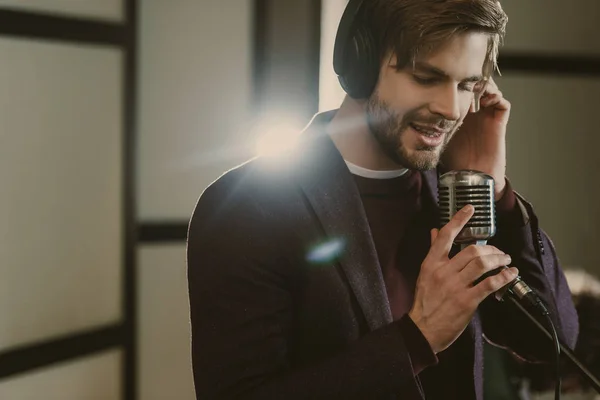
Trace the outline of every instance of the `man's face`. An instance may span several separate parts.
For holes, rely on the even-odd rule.
[[[446,145],[462,123],[473,101],[476,84],[482,80],[482,71],[488,44],[488,36],[482,33],[466,33],[454,37],[447,44],[436,51],[422,58],[417,58],[414,70],[410,64],[402,70],[396,71],[396,61],[395,56],[383,63],[378,84],[373,94],[367,101],[367,116],[370,129],[385,153],[398,164],[411,169],[424,170],[435,168]]]

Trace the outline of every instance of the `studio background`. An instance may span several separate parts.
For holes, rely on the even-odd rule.
[[[0,233],[0,399],[193,399],[185,254],[186,225],[200,192],[221,174],[256,154],[259,133],[274,129],[282,136],[302,128],[315,112],[337,108],[343,95],[332,69],[333,40],[346,0],[0,0]],[[507,39],[501,51],[499,86],[512,105],[508,144],[508,174],[515,189],[532,202],[565,267],[584,269],[600,277],[599,229],[600,165],[597,116],[600,88],[600,37],[597,26],[600,4],[597,0],[502,0],[509,19]]]

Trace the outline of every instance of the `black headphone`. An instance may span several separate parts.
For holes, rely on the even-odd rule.
[[[353,98],[359,99],[368,98],[373,91],[377,83],[380,67],[380,55],[373,35],[367,25],[362,10],[364,0],[350,0],[342,16],[338,29],[335,41],[333,65],[339,81],[345,92]]]

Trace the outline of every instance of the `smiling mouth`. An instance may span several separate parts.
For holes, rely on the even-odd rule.
[[[416,125],[417,124],[410,123],[409,125],[416,131],[420,133],[425,136],[435,138],[440,136],[446,133],[437,129],[424,127]]]

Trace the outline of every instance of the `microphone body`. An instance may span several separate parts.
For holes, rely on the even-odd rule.
[[[478,171],[469,170],[451,171],[442,175],[439,179],[438,190],[441,227],[447,224],[457,211],[470,203],[475,209],[474,214],[455,239],[453,243],[461,245],[461,250],[470,245],[485,245],[489,239],[496,234],[494,179],[489,175]],[[495,298],[502,301],[506,293],[520,302],[524,302],[534,306],[544,315],[548,314],[546,307],[534,291],[518,276],[501,291],[496,292]],[[502,269],[498,269],[485,274],[473,284],[476,284],[487,277],[498,273]]]
[[[491,176],[475,171],[463,170],[448,172],[440,177],[438,188],[440,216],[441,226],[447,224],[456,212],[468,204],[472,205],[475,209],[474,215],[455,239],[455,243],[465,247],[471,244],[486,244],[488,239],[494,236],[496,231],[494,192],[494,181]]]

